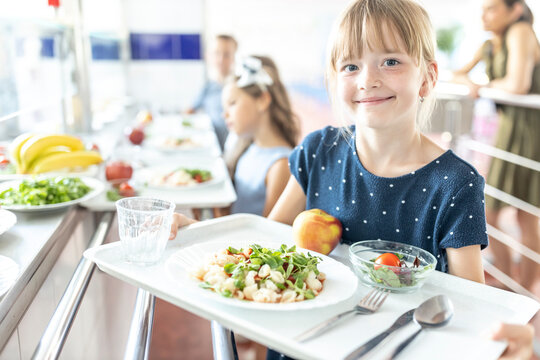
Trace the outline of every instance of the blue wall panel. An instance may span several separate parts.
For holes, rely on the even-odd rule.
[[[91,44],[92,60],[120,60],[120,40],[114,39],[110,39],[99,37],[92,37],[91,35],[90,40]]]
[[[131,57],[134,60],[201,60],[200,39],[200,34],[160,34],[138,33],[130,33]]]

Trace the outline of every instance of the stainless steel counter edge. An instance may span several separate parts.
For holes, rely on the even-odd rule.
[[[29,264],[21,269],[22,271],[16,282],[4,296],[0,300],[0,350],[3,348],[20,321],[26,310],[33,300],[66,244],[81,219],[85,216],[91,215],[91,213],[81,208],[76,207],[72,207],[63,215],[63,219]],[[22,224],[16,226],[25,226]]]

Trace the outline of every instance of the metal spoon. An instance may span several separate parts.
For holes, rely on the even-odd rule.
[[[399,345],[389,358],[390,359],[394,359],[404,348],[408,346],[421,331],[425,328],[431,328],[444,326],[449,322],[454,313],[452,301],[445,295],[439,295],[431,298],[422,303],[414,312],[414,319],[421,327],[420,329]]]

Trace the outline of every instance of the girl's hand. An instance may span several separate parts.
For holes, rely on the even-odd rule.
[[[198,222],[196,220],[189,218],[186,216],[182,214],[174,213],[173,215],[173,219],[171,227],[171,231],[170,233],[169,240],[171,240],[175,239],[179,228]]]
[[[501,323],[494,331],[491,335],[493,340],[504,340],[508,342],[508,346],[505,351],[499,359],[500,360],[507,360],[530,359],[533,353],[533,343],[534,329],[530,324],[526,325],[520,325]]]

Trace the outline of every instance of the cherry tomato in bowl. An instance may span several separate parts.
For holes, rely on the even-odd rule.
[[[379,269],[383,265],[395,267],[400,267],[401,265],[401,261],[399,257],[392,253],[384,253],[382,254],[376,258],[375,262],[374,269]]]
[[[437,265],[437,260],[434,255],[423,249],[408,244],[382,240],[364,240],[352,244],[349,249],[349,257],[355,272],[363,283],[368,286],[386,289],[394,292],[398,292],[402,293],[415,291],[421,287],[429,276],[435,269]]]

